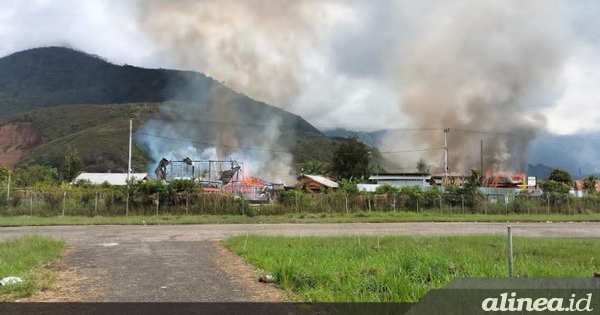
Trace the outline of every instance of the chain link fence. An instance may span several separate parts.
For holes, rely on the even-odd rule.
[[[116,216],[128,214],[133,215],[188,214],[204,214],[221,215],[234,214],[255,215],[259,214],[324,213],[341,213],[382,212],[397,211],[421,213],[462,214],[565,214],[598,213],[600,208],[600,196],[593,195],[582,197],[567,195],[543,195],[539,196],[517,195],[483,195],[470,196],[442,193],[415,196],[400,193],[396,194],[347,194],[340,192],[318,193],[307,193],[300,191],[285,191],[273,202],[258,204],[251,204],[236,195],[204,192],[160,194],[131,194],[129,200],[129,207],[127,211],[127,193],[125,189],[72,190],[50,189],[17,189],[0,197],[0,215],[59,216]]]

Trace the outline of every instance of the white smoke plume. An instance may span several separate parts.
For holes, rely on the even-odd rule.
[[[399,61],[399,87],[403,89],[402,110],[412,118],[416,128],[441,128],[437,134],[430,132],[418,133],[413,143],[434,147],[443,144],[443,128],[451,128],[448,140],[450,170],[465,172],[470,168],[480,168],[480,139],[484,142],[484,169],[525,171],[528,144],[545,125],[545,118],[536,112],[553,103],[539,103],[548,95],[552,95],[558,89],[557,78],[561,73],[566,54],[564,7],[557,1],[438,1],[436,6],[424,6],[411,12],[414,16],[425,17],[427,22],[417,21],[416,25],[420,27],[419,35],[409,41],[409,54]]]
[[[484,141],[485,168],[523,170],[529,143],[545,125],[545,118],[538,112],[552,105],[561,88],[556,80],[564,65],[567,34],[569,30],[564,1],[466,0],[405,1],[329,0],[225,0],[181,1],[153,0],[139,2],[139,25],[161,49],[161,54],[176,67],[204,72],[236,90],[254,98],[297,113],[320,127],[412,128],[417,130],[400,139],[390,134],[382,151],[396,151],[443,146],[443,127],[452,129],[449,135],[450,171],[464,172],[480,163],[480,140]],[[438,150],[422,154],[435,164],[443,152]],[[411,161],[401,161],[408,171],[414,171],[418,155]],[[235,144],[239,140],[225,130],[219,134]],[[208,111],[214,120],[220,117],[217,106]],[[257,138],[278,139],[277,132]],[[434,129],[438,131],[417,132],[423,129]]]

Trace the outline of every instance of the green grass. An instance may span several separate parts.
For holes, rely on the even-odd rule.
[[[50,284],[52,280],[52,276],[50,272],[41,268],[58,257],[67,244],[64,241],[54,240],[38,236],[25,236],[0,242],[0,279],[10,276],[14,276],[22,278],[23,282],[4,286],[0,286],[0,301],[10,301],[29,296]]]
[[[287,292],[291,299],[314,302],[413,302],[422,297],[429,289],[442,287],[455,277],[506,277],[508,273],[506,238],[497,236],[439,237],[402,237],[398,236],[380,237],[351,236],[345,237],[306,237],[298,238],[255,236],[236,236],[226,240],[225,244],[265,273],[274,276],[278,285]],[[600,271],[600,240],[582,239],[514,238],[514,272],[517,277],[591,277],[595,271]]]
[[[91,217],[81,216],[58,216],[48,217],[26,216],[0,216],[0,226],[27,226],[50,225],[141,225],[145,224],[152,225],[177,224],[245,224],[268,223],[381,223],[404,222],[545,222],[549,221],[556,222],[569,222],[600,221],[600,214],[588,214],[566,215],[553,214],[547,215],[495,215],[473,214],[449,214],[402,212],[374,212],[362,213],[342,214],[329,213],[315,214],[300,213],[281,215],[258,215],[254,216],[232,215],[183,215],[121,216],[108,217],[98,216]]]

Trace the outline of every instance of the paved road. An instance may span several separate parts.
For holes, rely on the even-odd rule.
[[[149,302],[227,302],[260,301],[264,298],[252,287],[235,280],[236,270],[226,270],[233,268],[221,257],[224,253],[219,251],[214,242],[231,236],[250,234],[298,236],[307,235],[346,235],[350,234],[373,235],[449,235],[504,234],[509,223],[363,223],[359,224],[275,224],[143,226],[63,226],[41,227],[10,227],[0,228],[0,240],[27,234],[39,234],[66,240],[72,249],[63,262],[93,281],[76,289],[84,301]],[[510,223],[516,236],[600,238],[600,223]],[[87,296],[81,292],[97,292]]]
[[[487,234],[501,234],[506,233],[506,227],[512,225],[514,235],[521,236],[544,237],[578,237],[595,238],[600,237],[600,222],[535,223],[467,223],[457,222],[437,223],[421,222],[419,223],[365,223],[335,224],[238,224],[204,225],[110,226],[60,226],[38,227],[8,227],[0,228],[0,239],[12,237],[24,234],[40,234],[63,239],[74,245],[79,244],[119,242],[123,240],[144,242],[179,241],[219,240],[232,236],[243,234],[280,235],[291,236],[314,235],[346,235],[350,234],[371,235],[464,235]]]

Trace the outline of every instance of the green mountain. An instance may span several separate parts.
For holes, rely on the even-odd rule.
[[[172,135],[168,132],[179,128],[178,137],[171,142],[184,141],[199,146],[230,145],[222,142],[225,135],[236,137],[236,147],[261,149],[261,139],[274,133],[278,136],[269,143],[269,150],[291,151],[296,164],[312,160],[330,161],[339,140],[327,137],[301,117],[253,99],[232,90],[215,80],[198,72],[140,68],[127,65],[121,66],[109,63],[99,57],[63,47],[48,47],[28,50],[0,58],[0,164],[11,167],[17,164],[41,164],[59,166],[67,153],[76,151],[81,157],[87,171],[125,171],[127,163],[129,118],[133,116],[136,139],[142,134],[155,136]],[[154,159],[150,145],[135,142],[133,166],[134,171],[144,171]],[[276,132],[266,132],[269,128]]]

